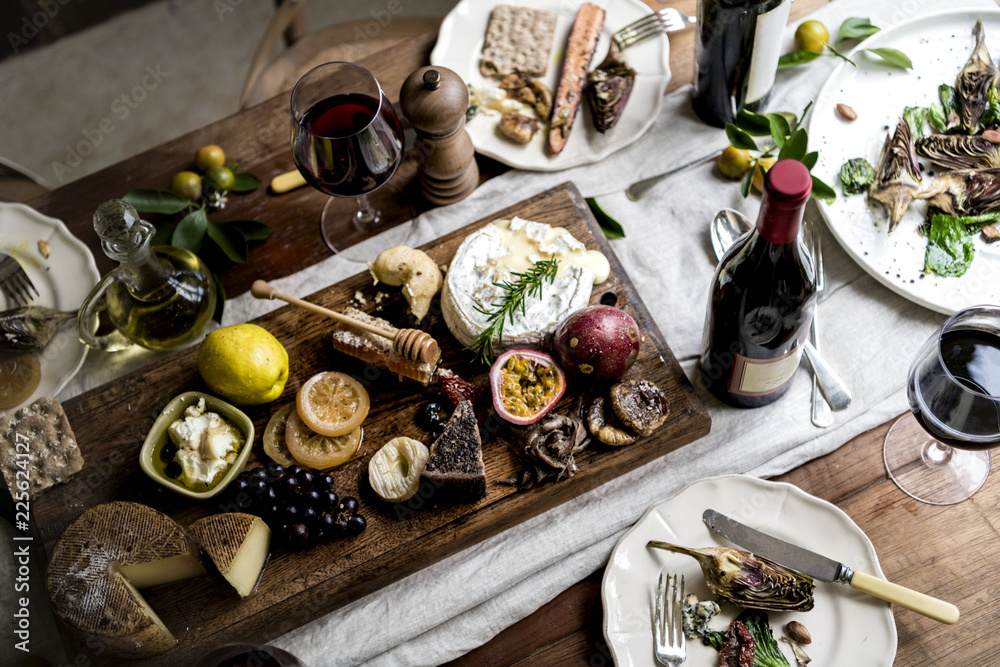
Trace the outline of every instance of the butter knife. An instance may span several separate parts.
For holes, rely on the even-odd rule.
[[[867,574],[854,571],[847,566],[824,556],[753,529],[709,508],[703,514],[703,520],[709,528],[740,547],[823,582],[834,582],[847,584],[855,589],[883,600],[906,608],[943,623],[954,624],[959,619],[959,611],[957,607],[949,603]]]

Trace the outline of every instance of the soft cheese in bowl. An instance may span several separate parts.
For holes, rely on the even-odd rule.
[[[495,284],[514,280],[513,274],[525,271],[537,262],[556,258],[559,266],[555,281],[543,283],[540,296],[526,296],[523,312],[520,307],[504,325],[502,339],[494,344],[497,351],[515,347],[542,347],[559,323],[572,313],[588,305],[593,286],[606,280],[610,273],[609,261],[600,251],[589,250],[565,229],[515,217],[509,220],[498,220],[469,235],[458,249],[449,267],[442,292],[441,302],[444,319],[449,329],[459,342],[468,347],[489,325],[489,314],[495,311],[507,293]]]

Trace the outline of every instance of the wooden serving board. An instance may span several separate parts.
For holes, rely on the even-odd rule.
[[[422,247],[438,263],[447,264],[465,236],[494,219],[517,216],[566,228],[590,248],[601,250],[611,262],[610,280],[594,289],[592,303],[609,302],[627,310],[644,332],[638,360],[626,376],[654,380],[668,396],[671,417],[652,435],[624,448],[612,448],[596,443],[575,458],[579,469],[574,477],[522,491],[498,481],[513,477],[521,468],[509,448],[510,433],[495,414],[482,426],[488,495],[477,503],[438,506],[433,496],[390,506],[372,492],[366,480],[369,455],[394,436],[405,435],[431,443],[413,418],[422,402],[439,396],[435,389],[406,383],[333,350],[328,337],[333,322],[299,308],[285,307],[254,320],[281,340],[290,357],[290,379],[282,397],[270,405],[244,408],[258,429],[251,461],[264,459],[260,437],[273,410],[293,400],[298,387],[315,372],[334,369],[350,373],[365,384],[372,398],[361,450],[365,455],[334,472],[337,493],[359,497],[369,528],[360,536],[333,541],[296,553],[276,544],[256,594],[243,601],[218,574],[145,590],[146,599],[180,640],[175,649],[136,665],[187,665],[215,646],[234,641],[266,641],[558,505],[709,433],[710,419],[575,186],[567,183],[495,213]],[[85,458],[85,467],[68,482],[43,493],[32,508],[48,553],[65,527],[87,508],[116,499],[150,504],[185,525],[220,508],[220,501],[192,501],[151,482],[138,467],[138,451],[158,412],[179,392],[205,389],[196,367],[197,347],[192,347],[66,402],[64,406]],[[428,331],[442,344],[444,365],[488,391],[485,367],[471,364],[470,355],[450,336],[435,302]],[[307,299],[331,309],[342,309],[360,290],[372,312],[377,289],[366,271],[315,293]],[[405,322],[404,301],[394,287],[391,296],[377,314],[398,324]],[[94,664],[118,664],[113,659],[79,642],[68,648],[71,660],[84,655]],[[556,411],[568,412],[580,394],[595,395],[602,389],[581,390],[571,385]]]

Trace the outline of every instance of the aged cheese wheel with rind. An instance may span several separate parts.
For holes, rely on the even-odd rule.
[[[87,510],[65,530],[53,550],[46,582],[48,591],[55,613],[70,626],[84,635],[99,641],[108,653],[126,658],[142,658],[162,653],[175,645],[177,641],[136,589],[183,580],[205,574],[196,546],[180,525],[164,514],[152,508],[138,503],[116,501],[99,505]]]

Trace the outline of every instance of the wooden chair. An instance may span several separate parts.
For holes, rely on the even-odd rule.
[[[11,202],[26,202],[53,189],[52,184],[30,170],[12,161],[0,156],[0,201]]]
[[[304,32],[301,11],[306,0],[283,0],[276,9],[252,58],[240,100],[241,109],[253,106],[275,95],[291,90],[300,77],[310,69],[322,63],[336,61],[355,61],[392,46],[404,40],[439,28],[442,17],[406,18],[391,15],[385,9],[383,16],[337,24],[311,32]],[[289,44],[287,49],[272,59],[271,55],[282,35]]]

